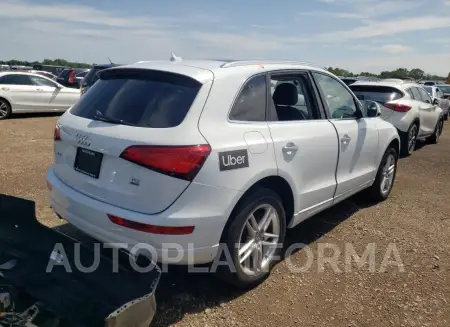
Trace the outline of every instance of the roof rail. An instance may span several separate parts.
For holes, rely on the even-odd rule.
[[[322,69],[326,69],[324,68],[326,67],[315,64],[307,62],[300,61],[286,60],[269,60],[262,59],[258,60],[242,60],[230,61],[225,63],[220,66],[222,68],[236,67],[240,66],[253,65],[274,64],[292,64],[310,66]]]

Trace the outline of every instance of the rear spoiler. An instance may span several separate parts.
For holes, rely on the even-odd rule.
[[[127,253],[119,251],[118,259],[114,265],[112,250],[103,249],[100,254],[94,252],[94,244],[81,243],[77,240],[40,224],[36,219],[34,213],[34,202],[0,194],[0,285],[12,288],[30,297],[54,315],[73,326],[94,327],[148,327],[156,312],[155,291],[161,275],[160,269],[155,265],[151,271],[139,274],[132,266],[132,261],[142,267],[146,267],[150,265],[132,259]],[[77,269],[76,260],[88,268],[94,263],[95,255],[100,258],[98,268],[89,273],[84,273]],[[55,251],[56,244],[65,251]],[[0,312],[0,320],[4,313]],[[67,271],[69,265],[71,272]]]

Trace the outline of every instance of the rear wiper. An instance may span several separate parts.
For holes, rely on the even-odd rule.
[[[120,124],[132,126],[138,126],[120,119],[115,119],[108,116],[102,113],[101,111],[97,110],[94,116],[94,120],[95,119],[102,121],[116,124]]]

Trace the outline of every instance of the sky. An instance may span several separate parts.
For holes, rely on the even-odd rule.
[[[142,60],[169,59],[171,52],[186,59],[286,59],[312,62],[320,65],[344,68],[356,73],[367,71],[376,73],[397,68],[420,68],[429,73],[447,76],[450,71],[450,0],[240,0],[215,1],[211,0],[168,0],[164,1],[144,0],[58,0],[0,0],[0,60],[16,59],[29,61],[58,58],[89,63],[108,63],[107,57],[118,63],[128,63]]]

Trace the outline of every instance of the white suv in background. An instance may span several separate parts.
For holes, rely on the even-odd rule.
[[[146,243],[156,250],[158,262],[182,264],[200,264],[211,263],[222,254],[221,243],[230,251],[233,266],[220,267],[219,274],[241,288],[254,286],[266,277],[285,239],[286,228],[292,228],[304,220],[362,190],[373,200],[382,201],[390,194],[395,178],[400,142],[396,129],[379,117],[380,109],[375,102],[367,102],[364,107],[343,82],[325,70],[303,63],[267,61],[178,61],[144,62],[105,70],[99,73],[100,79],[74,106],[59,119],[55,131],[55,161],[47,175],[51,205],[56,213],[86,233],[104,242],[126,243],[129,250],[138,243]],[[176,244],[183,250],[181,254],[177,248],[166,246]]]
[[[411,154],[415,148],[417,140],[422,140],[429,139],[432,143],[437,143],[442,132],[444,124],[444,116],[443,111],[438,105],[440,100],[436,99],[433,100],[421,85],[404,81],[399,79],[388,79],[374,82],[359,81],[349,86],[351,89],[361,101],[366,100],[374,101],[381,104],[382,118],[391,123],[398,129],[402,142],[401,146],[402,154],[406,156]]]

